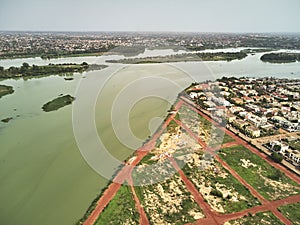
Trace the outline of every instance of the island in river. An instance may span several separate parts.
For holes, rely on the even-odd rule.
[[[172,55],[164,56],[149,57],[139,58],[129,58],[117,60],[108,60],[105,62],[114,63],[135,64],[156,63],[162,63],[181,62],[205,61],[230,61],[234,60],[239,59],[239,60],[244,58],[247,57],[247,53],[243,52],[222,52],[208,53],[204,53],[200,52],[202,53],[189,53]]]
[[[7,123],[14,118],[10,117],[7,117],[7,118],[1,120],[1,122],[6,123]]]
[[[46,76],[58,74],[68,74],[78,72],[82,73],[83,72],[89,70],[100,70],[105,68],[108,66],[104,65],[93,64],[89,65],[88,63],[84,62],[80,64],[71,63],[57,64],[50,64],[42,66],[32,65],[31,67],[28,63],[24,62],[21,67],[16,67],[12,66],[7,69],[0,67],[0,79],[14,78],[25,77],[29,77]]]
[[[10,94],[12,94],[14,91],[13,87],[11,86],[4,85],[0,85],[0,98],[3,96]]]
[[[300,61],[300,53],[294,53],[282,52],[280,53],[270,53],[262,55],[260,59],[264,62],[275,63],[290,63],[298,61]]]
[[[76,98],[70,95],[65,95],[60,97],[59,97],[43,105],[42,109],[46,112],[56,111],[57,110],[72,103],[75,99]]]

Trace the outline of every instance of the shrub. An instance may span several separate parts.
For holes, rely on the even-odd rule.
[[[214,190],[211,190],[210,195],[211,195],[223,198],[223,196],[222,192],[216,189],[212,189]]]
[[[280,154],[276,152],[274,152],[271,154],[271,158],[276,162],[279,163],[283,160],[283,156]]]

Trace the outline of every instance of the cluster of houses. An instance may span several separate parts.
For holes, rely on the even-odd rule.
[[[290,147],[287,142],[285,142],[278,140],[274,140],[272,141],[265,146],[271,150],[271,151],[276,152],[284,156],[286,160],[292,163],[293,165],[298,166],[300,165],[300,153],[298,150],[292,149]]]
[[[195,85],[189,88],[189,97],[205,109],[214,113],[220,111],[219,109],[224,109],[226,117],[227,124],[235,127],[245,134],[253,138],[271,135],[280,128],[284,129],[290,132],[300,131],[300,80],[293,80],[269,78],[225,78],[225,77],[214,82],[208,82]]]

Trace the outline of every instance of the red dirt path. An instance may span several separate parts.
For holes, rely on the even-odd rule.
[[[144,209],[140,203],[139,199],[136,194],[133,184],[132,176],[131,175],[128,179],[128,182],[131,188],[134,198],[136,205],[136,207],[140,215],[140,224],[147,225],[149,225],[150,224],[146,214],[144,210]]]

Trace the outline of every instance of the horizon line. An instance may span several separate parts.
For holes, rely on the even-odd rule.
[[[144,31],[120,30],[110,31],[106,30],[100,31],[91,30],[87,31],[79,30],[10,30],[0,29],[0,32],[18,32],[23,33],[21,32],[41,33],[91,33],[184,33],[189,34],[187,33],[208,34],[296,34],[300,33],[300,31],[267,31],[263,32],[259,31],[152,31],[154,30]]]

